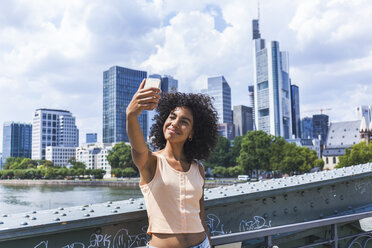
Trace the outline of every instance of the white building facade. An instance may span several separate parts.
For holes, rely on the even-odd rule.
[[[106,171],[106,175],[111,175],[111,167],[108,162],[106,158],[109,152],[109,151],[113,149],[114,144],[108,143],[97,143],[93,144],[83,144],[83,145],[76,148],[76,161],[84,163],[86,167],[86,169],[102,169]]]
[[[47,109],[36,109],[33,120],[32,137],[32,159],[37,160],[42,159],[46,159],[46,147],[49,146],[78,147],[79,143],[79,131],[76,126],[75,121],[75,117],[68,111],[63,110]]]
[[[46,149],[46,155],[45,159],[53,162],[55,166],[56,165],[61,166],[66,166],[71,158],[75,158],[76,154],[76,147],[72,147],[54,146],[47,146]]]

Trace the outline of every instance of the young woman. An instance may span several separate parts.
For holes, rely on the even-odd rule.
[[[169,248],[178,247],[210,247],[210,237],[205,220],[204,211],[204,169],[198,160],[207,158],[217,142],[217,115],[208,96],[197,94],[169,93],[160,95],[160,90],[156,88],[144,89],[145,81],[144,79],[127,108],[127,131],[132,148],[132,158],[140,173],[140,187],[145,199],[149,223],[148,232],[152,237],[147,247]],[[157,113],[155,117],[156,122],[151,129],[152,145],[159,151],[154,152],[150,151],[145,142],[137,116],[144,110],[154,110],[157,106]]]

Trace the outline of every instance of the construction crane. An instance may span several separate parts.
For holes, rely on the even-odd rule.
[[[328,111],[333,109],[329,108],[321,108],[319,109],[315,109],[303,111],[300,112],[302,113],[315,112],[320,111],[320,114],[323,114],[324,111]]]

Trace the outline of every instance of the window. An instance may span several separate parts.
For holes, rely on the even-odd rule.
[[[327,156],[326,158],[326,164],[328,164],[329,163],[328,158]]]
[[[336,164],[336,157],[333,157],[333,164]]]

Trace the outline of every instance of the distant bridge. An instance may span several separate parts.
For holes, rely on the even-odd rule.
[[[211,189],[205,189],[206,220],[212,235],[216,236],[212,241],[216,244],[224,244],[217,235],[224,235],[224,240],[239,241],[243,247],[263,247],[276,244],[280,247],[312,247],[307,246],[333,236],[354,238],[365,231],[372,230],[372,222],[358,220],[372,215],[355,215],[372,210],[372,163],[302,175],[285,178],[223,186]],[[89,205],[0,216],[0,248],[115,248],[144,246],[149,238],[146,233],[147,227],[147,217],[143,198]],[[345,238],[337,242],[332,241],[333,247],[345,247],[350,241]],[[372,247],[372,241],[368,242],[368,238],[372,239],[368,234],[364,234],[364,243],[360,247]],[[230,238],[239,232],[245,232],[247,240]],[[353,215],[343,221],[336,218]],[[293,225],[298,225],[298,232],[293,229]],[[321,221],[315,226],[312,221]],[[265,235],[264,227],[270,235]],[[326,227],[326,223],[334,228]],[[262,234],[253,236],[259,232]]]

